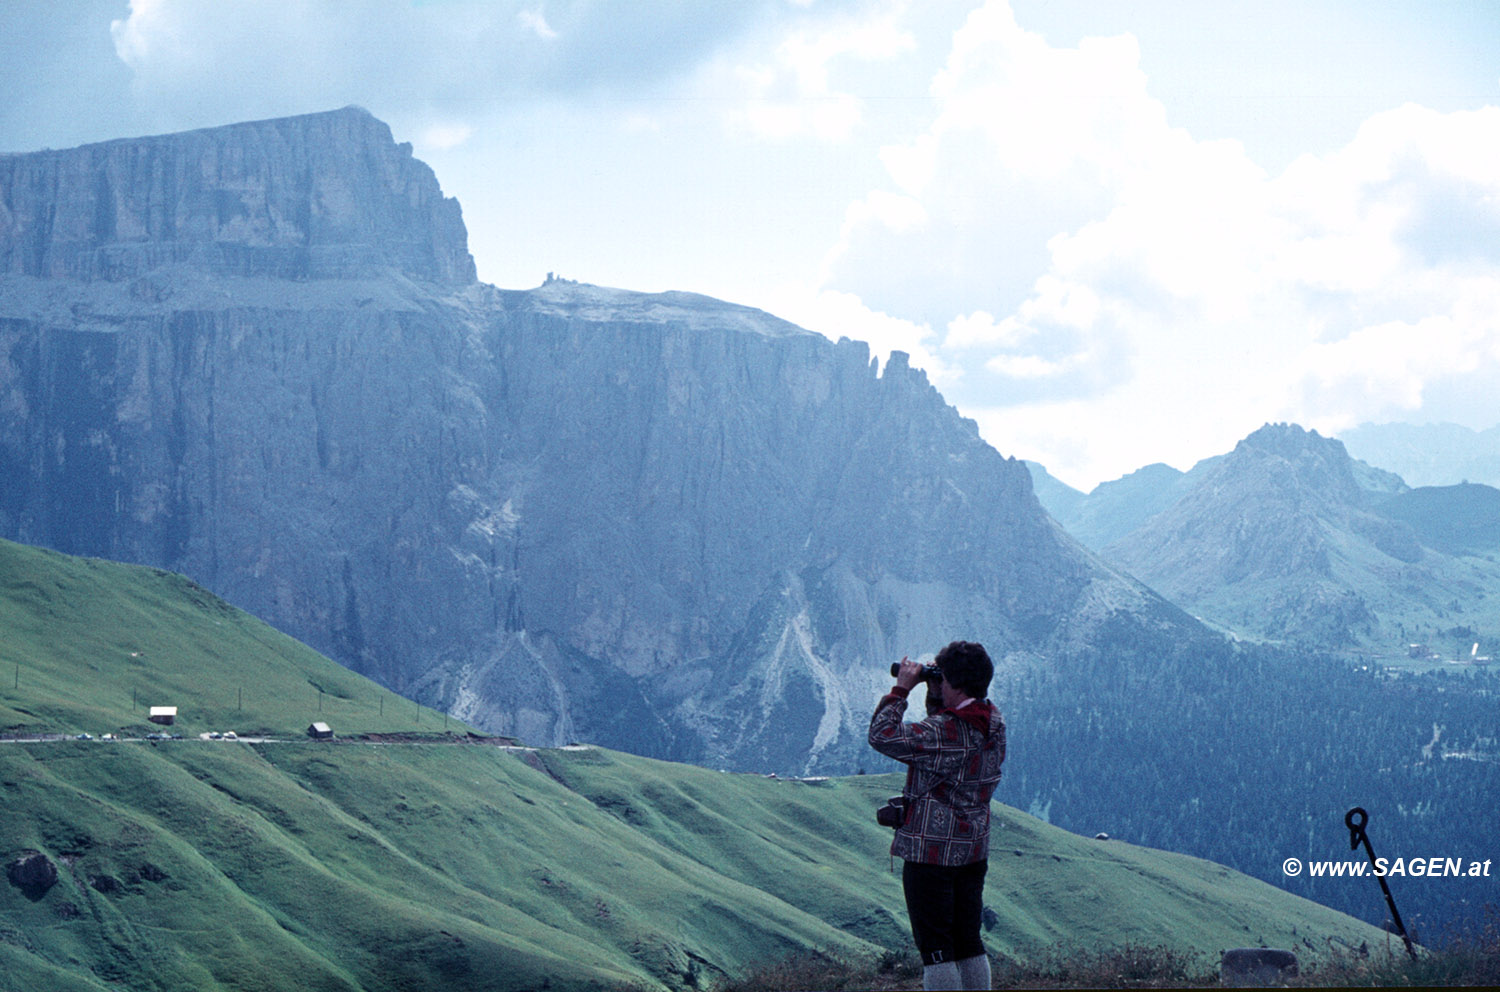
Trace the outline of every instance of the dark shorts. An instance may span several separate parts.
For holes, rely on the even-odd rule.
[[[962,960],[985,953],[980,934],[983,903],[983,887],[988,861],[957,867],[932,865],[904,861],[902,882],[914,938],[925,965]]]

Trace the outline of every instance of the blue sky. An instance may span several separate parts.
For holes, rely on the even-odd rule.
[[[538,284],[547,273],[646,291],[686,289],[760,307],[819,331],[905,350],[1001,453],[1035,459],[1080,489],[1159,460],[1185,468],[1271,421],[1291,420],[1329,435],[1367,421],[1451,421],[1482,429],[1500,418],[1500,5],[1486,0],[1183,2],[1112,0],[742,0],[731,2],[254,0],[6,1],[0,11],[0,151],[24,151],[360,104],[390,124],[462,204],[481,278],[512,289]]]

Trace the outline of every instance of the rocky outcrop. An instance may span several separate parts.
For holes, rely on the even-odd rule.
[[[6,873],[8,882],[32,901],[40,900],[57,882],[59,875],[55,864],[46,855],[36,851],[29,851],[20,855],[7,864]]]
[[[0,156],[0,273],[88,281],[129,281],[167,265],[186,264],[201,273],[300,279],[370,275],[391,269],[438,283],[472,283],[476,277],[458,204],[443,197],[430,168],[412,158],[410,145],[395,145],[387,126],[357,107],[337,111],[149,138],[114,141],[63,151]]]
[[[851,771],[866,760],[865,725],[894,657],[929,654],[955,636],[983,640],[1010,671],[1122,614],[1169,627],[1186,619],[1087,554],[1041,511],[1024,465],[993,450],[899,352],[880,370],[862,342],[829,340],[761,312],[686,293],[646,295],[555,280],[525,293],[479,285],[437,260],[468,259],[461,226],[439,224],[449,201],[410,178],[426,264],[408,261],[399,243],[373,267],[312,266],[295,274],[218,268],[211,258],[102,282],[80,249],[0,283],[0,533],[20,541],[175,569],[374,679],[486,728],[544,745],[584,739],[637,752],[751,769]],[[349,111],[295,123],[275,122],[97,148],[96,169],[161,153],[163,174],[200,174],[251,135],[303,134],[269,177],[322,173],[317,163],[346,162],[346,201],[378,214],[394,175],[427,176],[364,115]],[[379,230],[391,220],[354,210],[339,231]],[[273,182],[266,202],[287,202]],[[13,174],[43,167],[9,162]]]

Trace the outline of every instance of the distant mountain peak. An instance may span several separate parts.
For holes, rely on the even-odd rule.
[[[1342,443],[1334,439],[1322,437],[1315,429],[1305,428],[1295,423],[1283,422],[1268,422],[1237,443],[1235,450],[1254,449],[1273,453],[1290,459],[1304,457],[1310,454],[1333,459],[1346,458],[1347,454]]]
[[[1192,484],[1173,493],[1173,504],[1109,545],[1110,558],[1174,601],[1221,624],[1253,634],[1338,648],[1356,644],[1388,647],[1416,633],[1453,625],[1452,617],[1481,607],[1485,588],[1499,573],[1485,560],[1454,561],[1432,548],[1463,553],[1492,546],[1494,529],[1485,518],[1486,494],[1410,492],[1399,477],[1351,458],[1342,442],[1290,423],[1266,424],[1237,444],[1232,452],[1184,478]],[[1442,518],[1461,512],[1474,517],[1457,527]]]
[[[1238,443],[1220,471],[1236,475],[1244,472],[1246,460],[1270,458],[1284,465],[1288,473],[1280,485],[1285,492],[1294,487],[1320,498],[1351,504],[1363,502],[1362,491],[1355,477],[1351,459],[1342,442],[1292,423],[1267,423]]]
[[[364,277],[391,270],[429,282],[464,285],[477,281],[459,205],[443,195],[433,171],[413,157],[410,144],[396,144],[388,126],[363,109],[351,106],[332,111],[81,146],[73,149],[0,156],[0,274],[110,282],[130,281],[163,266],[186,263],[211,274],[301,279]]]
[[[1311,430],[1290,422],[1267,422],[1239,442],[1236,447],[1256,447],[1284,452],[1292,452],[1300,450],[1311,444],[1326,440],[1315,430]]]

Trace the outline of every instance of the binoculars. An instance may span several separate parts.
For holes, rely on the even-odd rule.
[[[943,677],[940,671],[937,667],[929,665],[922,666],[921,678],[923,681],[935,683],[941,681]],[[896,677],[899,673],[900,663],[892,663],[890,670],[892,677]]]

